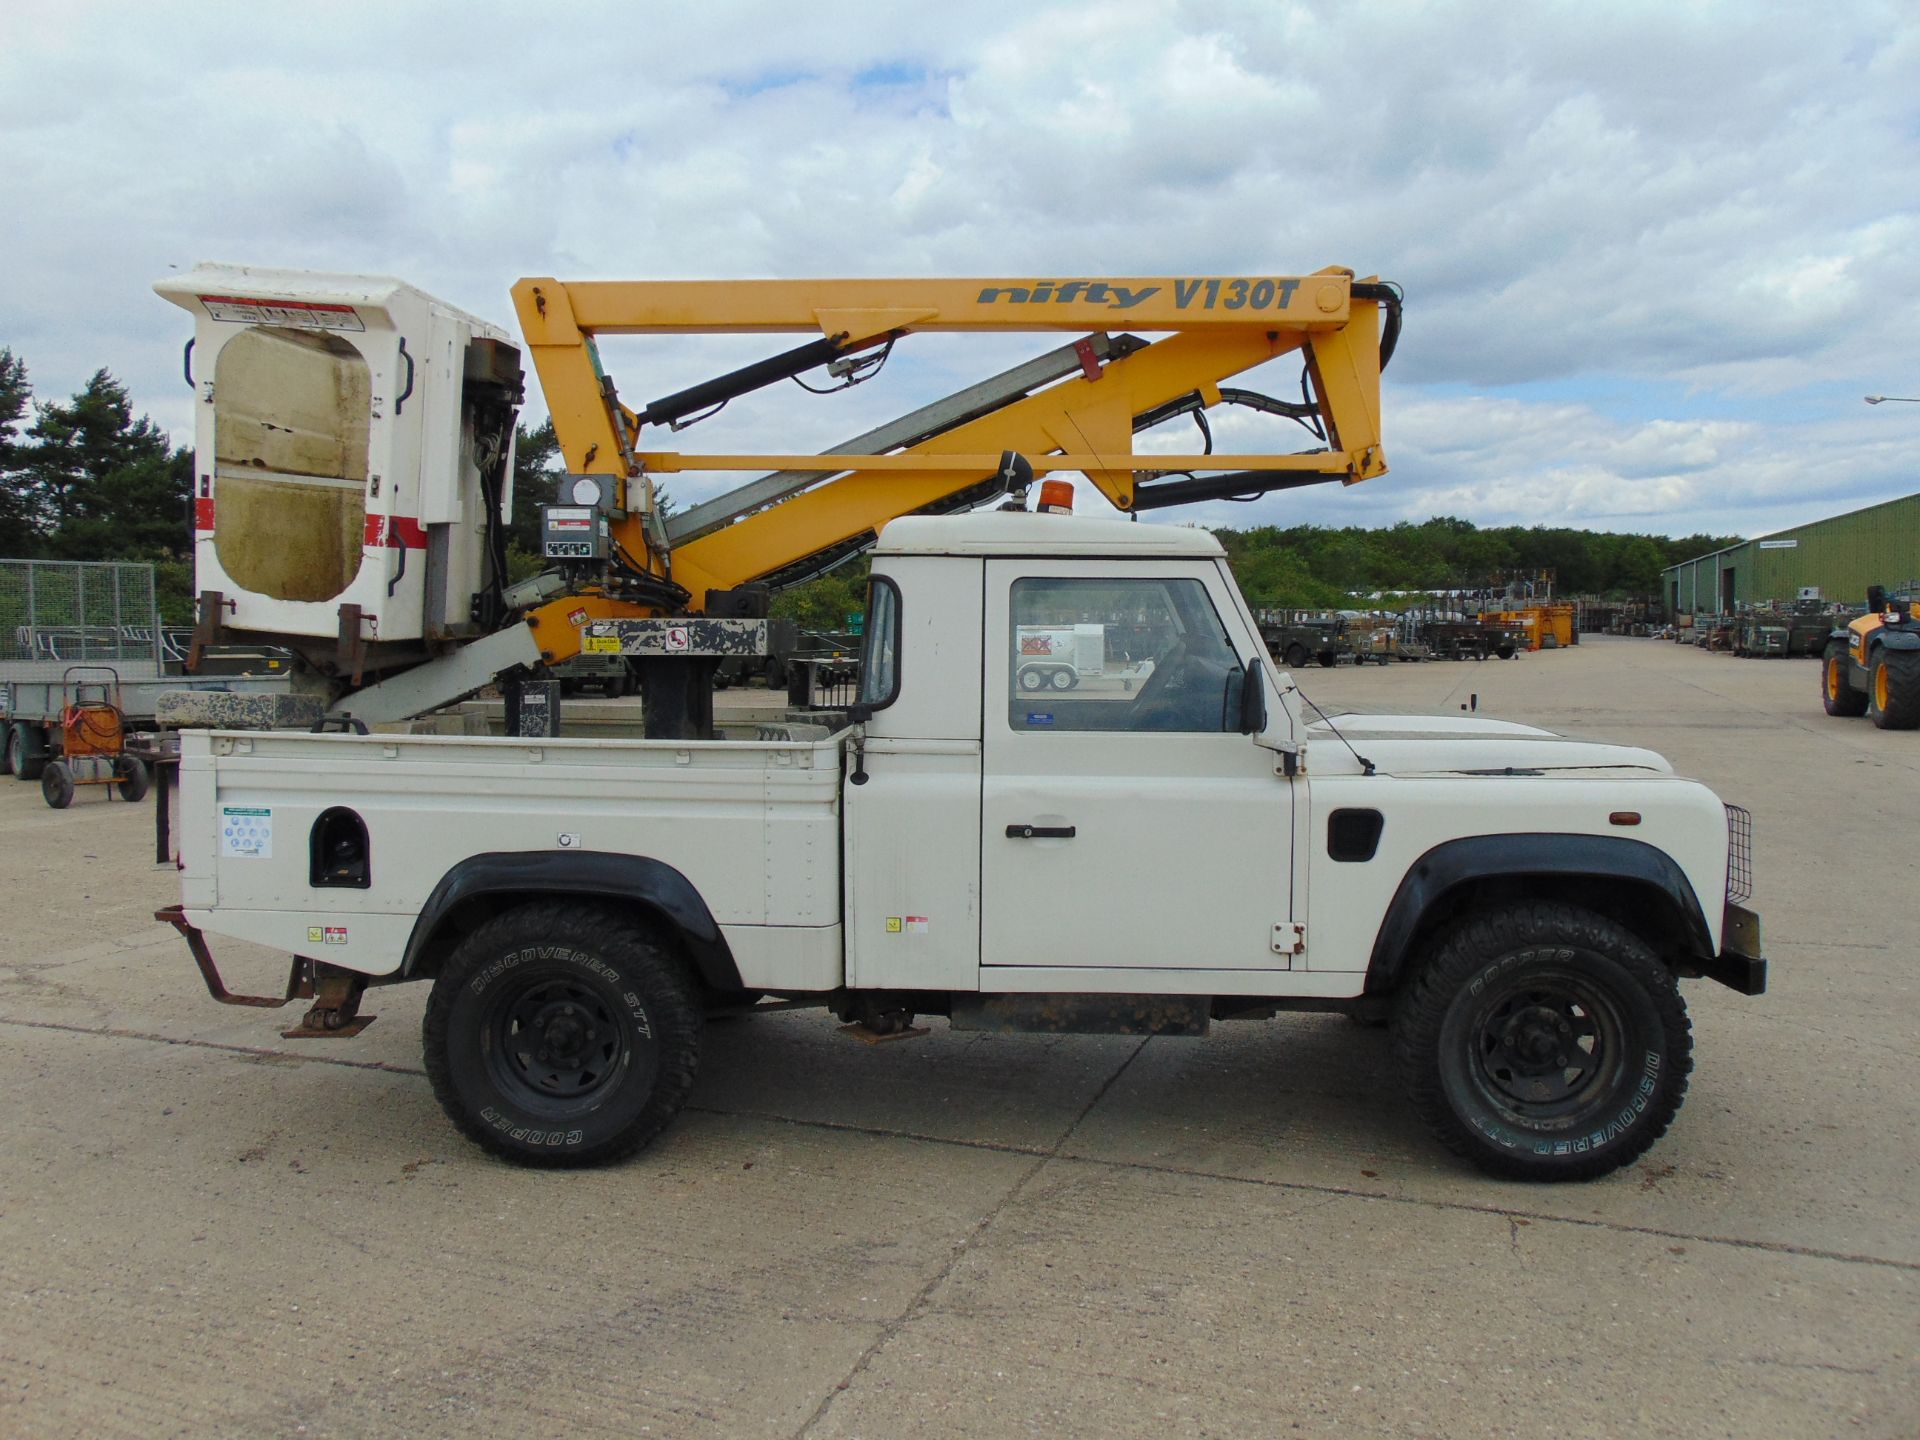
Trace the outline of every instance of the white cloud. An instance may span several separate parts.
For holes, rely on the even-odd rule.
[[[1858,403],[1867,391],[1920,392],[1916,370],[1920,27],[1907,6],[1850,0],[1820,10],[1746,3],[1550,5],[1131,0],[1099,5],[573,6],[531,17],[523,6],[343,3],[297,7],[14,1],[0,18],[0,232],[11,280],[0,300],[0,342],[25,357],[41,395],[67,394],[103,363],[129,381],[139,405],[185,436],[181,316],[147,289],[168,266],[212,258],[397,273],[475,312],[510,321],[506,289],[522,273],[588,277],[1288,271],[1345,263],[1404,283],[1408,324],[1387,397],[1388,478],[1191,512],[1210,521],[1390,519],[1448,511],[1479,519],[1753,532],[1915,488],[1916,417]],[[830,403],[755,396],[686,441],[816,449],[1034,349],[1002,343],[900,353],[887,380]],[[755,352],[714,341],[636,348],[616,372],[629,397],[662,393]],[[1222,416],[1218,429],[1265,444],[1277,423]],[[686,476],[688,499],[716,487]]]

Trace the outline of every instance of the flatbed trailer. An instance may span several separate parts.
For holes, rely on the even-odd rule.
[[[290,689],[290,676],[188,676],[164,674],[155,660],[133,660],[104,664],[77,664],[54,670],[40,661],[0,669],[0,732],[4,732],[4,745],[0,745],[0,768],[22,781],[38,781],[48,761],[59,758],[66,750],[63,721],[69,706],[80,703],[107,703],[119,711],[122,728],[128,733],[159,728],[163,695],[182,691],[201,694],[286,695]]]

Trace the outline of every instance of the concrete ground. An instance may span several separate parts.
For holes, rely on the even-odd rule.
[[[693,1106],[650,1153],[608,1172],[543,1175],[486,1160],[442,1120],[419,1068],[419,988],[378,993],[379,1024],[346,1043],[280,1042],[282,1015],[211,1004],[176,937],[148,917],[176,897],[172,874],[151,864],[150,810],[84,796],[64,814],[44,809],[36,787],[0,780],[0,863],[9,940],[0,968],[0,1281],[0,1435],[454,1435],[474,1432],[689,1436],[1194,1435],[1913,1436],[1920,1428],[1920,1108],[1912,1078],[1920,1040],[1910,909],[1920,738],[1821,715],[1810,661],[1742,661],[1652,641],[1612,641],[1500,662],[1310,672],[1300,677],[1323,706],[1454,710],[1477,691],[1483,712],[1651,746],[1752,810],[1774,991],[1751,1001],[1703,981],[1691,985],[1698,1067],[1678,1124],[1641,1165],[1591,1186],[1542,1188],[1486,1180],[1430,1143],[1396,1093],[1384,1035],[1327,1016],[1218,1027],[1206,1041],[952,1035],[869,1048],[816,1012],[715,1024]],[[228,950],[249,989],[274,983],[272,957]]]

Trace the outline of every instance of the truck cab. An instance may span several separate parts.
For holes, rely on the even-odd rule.
[[[998,512],[891,521],[875,546],[860,693],[844,728],[776,727],[752,740],[596,740],[199,733],[182,742],[184,906],[171,911],[219,995],[204,931],[284,946],[296,956],[289,992],[317,999],[300,1034],[350,1034],[366,986],[429,979],[426,1064],[443,1107],[468,1136],[509,1160],[558,1165],[601,1163],[638,1151],[674,1116],[693,1081],[704,1009],[824,1006],[869,1037],[916,1034],[915,1018],[942,1015],[953,1028],[1201,1036],[1216,1022],[1311,1008],[1393,1023],[1407,1091],[1443,1143],[1492,1173],[1526,1179],[1590,1179],[1644,1153],[1678,1111],[1692,1057],[1680,980],[1708,976],[1752,996],[1766,987],[1757,920],[1749,910],[1746,817],[1645,749],[1593,743],[1480,716],[1321,716],[1272,660],[1214,538],[1190,528]],[[1022,684],[1036,634],[1068,635],[1087,662],[1069,688]]]

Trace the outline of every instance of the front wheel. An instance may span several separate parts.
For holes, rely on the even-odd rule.
[[[542,1167],[578,1167],[621,1160],[647,1145],[683,1107],[696,1074],[702,1013],[696,990],[681,963],[654,943],[628,913],[606,907],[547,902],[525,905],[495,916],[462,941],[435,982],[423,1025],[426,1069],[442,1108],[469,1139],[511,1162]]]
[[[1849,661],[1844,645],[1832,644],[1825,651],[1822,668],[1822,696],[1824,712],[1831,716],[1856,717],[1866,713],[1867,697],[1854,689],[1849,680]]]
[[[44,800],[48,806],[57,810],[65,809],[71,804],[76,792],[75,780],[70,769],[64,761],[52,760],[45,764],[40,777]]]
[[[1590,1180],[1638,1159],[1666,1131],[1684,1098],[1691,1066],[1691,1033],[1685,1005],[1671,972],[1639,938],[1612,920],[1570,905],[1539,903],[1483,912],[1459,924],[1401,994],[1394,1020],[1396,1048],[1410,1099],[1444,1145],[1494,1176],[1531,1181]]]

